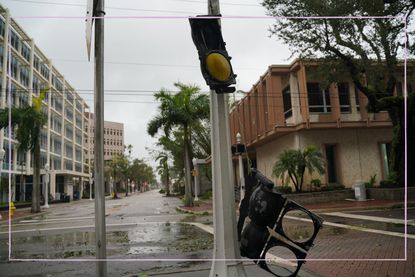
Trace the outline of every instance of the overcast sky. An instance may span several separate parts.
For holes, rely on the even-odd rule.
[[[199,0],[106,0],[105,43],[105,120],[125,123],[125,144],[133,144],[133,157],[143,158],[154,165],[145,147],[154,148],[155,139],[146,134],[147,123],[156,113],[157,104],[154,100],[152,94],[162,88],[174,90],[173,84],[178,81],[198,85],[204,91],[209,91],[199,69],[199,62],[196,49],[192,42],[189,24],[186,16],[193,16],[207,13],[207,1]],[[85,34],[85,21],[81,18],[73,18],[86,15],[86,0],[1,0],[2,4],[9,9],[11,14],[44,53],[86,101],[88,105],[93,106],[93,63],[87,61]],[[269,19],[232,19],[225,16],[265,16],[265,11],[256,0],[227,0],[221,1],[222,25],[223,37],[227,44],[227,49],[232,58],[233,71],[238,75],[236,88],[247,92],[271,64],[289,63],[290,53],[287,48],[277,41],[275,37],[270,38],[268,30],[273,21]],[[142,18],[121,18],[127,16],[150,16],[161,17],[156,19]],[[42,18],[42,16],[63,17],[58,19]]]

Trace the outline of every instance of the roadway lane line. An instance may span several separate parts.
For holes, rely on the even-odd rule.
[[[96,217],[77,217],[75,218],[57,218],[41,219],[23,220],[19,221],[19,223],[39,223],[48,222],[65,221],[81,220],[88,219],[93,219]]]
[[[323,225],[342,228],[359,231],[371,233],[400,237],[405,237],[405,234],[397,232],[386,231],[382,230],[372,229],[368,228],[349,225],[336,223],[328,222],[324,221]],[[312,222],[312,220],[311,219],[301,218],[290,216],[284,216],[284,219],[285,218],[306,222]],[[409,234],[407,234],[407,238],[414,239],[415,239],[415,235]]]
[[[267,253],[265,258],[267,261],[271,261],[278,262],[278,264],[293,267],[297,267],[297,264],[288,260],[285,259],[277,256],[270,253]],[[202,223],[192,222],[185,223],[198,227],[204,231],[209,233],[213,235],[214,234],[214,230],[213,227],[206,225]]]
[[[78,229],[82,229],[95,228],[95,225],[85,225],[83,226],[78,226],[60,227],[56,227],[37,229],[17,230],[12,230],[12,234],[18,233],[33,232],[53,231],[54,230],[65,230]],[[132,226],[136,226],[140,224],[141,223],[123,223],[119,224],[106,224],[106,227],[119,227]],[[0,232],[0,234],[7,234],[10,232],[6,231],[8,232]]]
[[[12,230],[12,234],[20,233],[24,233],[37,232],[37,233],[47,231],[66,230],[95,228],[95,225],[85,225],[81,226],[77,226],[59,227],[55,227],[36,229],[14,230]],[[153,224],[164,224],[168,223],[173,224],[187,224],[194,225],[200,228],[199,224],[201,224],[202,223],[184,222],[136,222],[134,223],[122,223],[106,224],[106,227],[132,227],[140,225]],[[205,225],[204,226],[208,229],[204,230],[210,233],[213,234],[213,228],[209,226]],[[0,232],[0,234],[7,234],[10,232],[6,231],[2,231],[4,232]],[[208,231],[210,227],[211,229],[212,230]]]
[[[354,214],[350,214],[338,212],[332,212],[330,213],[322,213],[325,215],[341,217],[347,218],[358,219],[380,222],[398,224],[405,224],[405,220],[402,219],[388,218],[373,216],[362,215]],[[415,220],[407,220],[407,225],[415,226]]]

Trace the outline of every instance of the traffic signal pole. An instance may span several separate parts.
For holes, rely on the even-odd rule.
[[[101,277],[107,277],[106,248],[106,236],[105,213],[104,177],[104,150],[103,139],[104,117],[104,14],[104,0],[95,0],[96,5],[94,10],[95,22],[95,52],[95,84],[94,99],[95,115],[94,119],[95,129],[94,135],[95,141],[94,169],[95,189],[95,224],[96,246],[96,251],[97,267],[96,276]]]
[[[228,114],[227,94],[219,94],[211,89],[210,94],[211,103],[210,108],[210,114],[212,127],[211,131],[212,157],[213,205],[214,209],[213,213],[214,225],[214,245],[213,260],[210,273],[210,277],[246,276],[242,262],[237,260],[241,258],[237,238],[235,200],[234,193],[234,182],[232,172],[232,167],[230,137]],[[220,15],[219,0],[208,0],[208,15]]]

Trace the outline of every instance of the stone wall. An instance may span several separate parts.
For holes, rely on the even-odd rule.
[[[296,202],[302,205],[309,204],[321,203],[337,201],[348,199],[354,199],[354,191],[348,189],[346,190],[331,191],[323,192],[302,193],[298,194],[290,194],[286,195],[287,198]]]
[[[369,188],[371,189],[367,189],[367,197],[371,199],[384,200],[391,200],[404,201],[405,189],[403,188]],[[407,194],[408,196],[408,200],[415,200],[415,187],[409,187],[408,190]]]

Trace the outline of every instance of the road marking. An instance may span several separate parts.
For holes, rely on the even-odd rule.
[[[213,227],[200,223],[194,222],[184,222],[186,223],[197,227],[213,235],[214,234],[214,230]]]
[[[288,260],[285,259],[277,256],[270,253],[266,253],[266,255],[265,259],[268,261],[273,261],[279,263],[277,264],[282,264],[287,266],[296,267],[297,267],[297,264]],[[212,226],[209,226],[202,223],[192,222],[184,222],[186,223],[197,227],[213,235],[214,234],[214,230]]]
[[[19,221],[19,223],[39,223],[48,222],[65,221],[71,221],[78,220],[76,221],[87,219],[93,219],[96,217],[78,217],[76,218],[57,218],[41,219],[23,220]]]
[[[39,229],[18,230],[12,230],[12,234],[16,233],[35,232],[39,232],[57,230],[65,230],[78,229],[82,229],[95,228],[95,225],[85,225],[83,226],[79,226],[59,227],[55,227]],[[120,224],[106,224],[106,227],[116,227],[135,226],[141,224],[139,223],[122,223]],[[10,232],[6,231],[8,232],[0,232],[0,234],[7,234]],[[142,223],[145,224],[146,224],[146,222]]]
[[[356,219],[360,219],[364,220],[380,222],[398,224],[405,224],[405,220],[402,219],[388,218],[373,216],[362,215],[354,214],[350,214],[338,212],[333,212],[329,213],[322,213],[325,215],[342,217]],[[415,220],[411,219],[413,220],[407,220],[407,225],[415,226]]]
[[[405,234],[397,232],[386,231],[382,230],[372,229],[368,228],[349,225],[336,223],[328,222],[324,221],[323,225],[348,229],[365,232],[387,235],[401,237],[405,237]],[[301,218],[290,216],[284,216],[284,218],[287,218],[300,221],[308,222],[312,222],[312,220],[311,219]],[[409,234],[407,234],[407,238],[414,239],[415,239],[415,235]]]
[[[36,229],[16,230],[12,230],[12,234],[21,233],[37,232],[52,231],[59,230],[63,230],[82,229],[95,228],[95,225],[85,225],[81,226],[77,226],[59,227],[55,227]],[[106,224],[106,227],[132,227],[140,225],[153,224],[164,224],[168,223],[173,224],[189,224],[194,225],[198,227],[200,223],[182,222],[137,222],[133,223],[126,223],[110,224]],[[213,228],[209,226],[205,225],[208,228],[204,231],[209,232],[208,229],[209,228],[211,228],[211,232],[213,235]],[[10,232],[6,231],[2,231],[4,232],[0,232],[0,234],[7,234]]]

